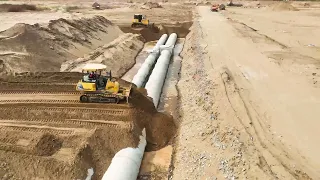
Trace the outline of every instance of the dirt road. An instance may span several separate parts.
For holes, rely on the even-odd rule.
[[[179,145],[176,150],[175,163],[175,168],[173,172],[173,179],[204,179],[213,177],[231,179],[238,177],[240,179],[264,179],[307,179],[312,178],[317,179],[320,175],[319,168],[320,156],[317,152],[319,132],[318,132],[320,113],[320,91],[310,83],[306,77],[285,70],[266,55],[266,51],[281,50],[281,45],[254,31],[250,31],[241,24],[228,19],[220,13],[211,13],[207,7],[198,7],[198,18],[195,22],[189,35],[184,50],[181,77],[178,87],[180,92],[182,122],[180,130]],[[260,41],[252,41],[253,35]]]

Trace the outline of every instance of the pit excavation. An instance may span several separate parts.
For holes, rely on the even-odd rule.
[[[257,2],[249,1],[233,2],[185,1],[142,2],[134,1],[101,2],[77,1],[72,2],[50,1],[32,2],[0,1],[0,179],[87,180],[119,180],[250,179],[320,179],[320,157],[318,151],[319,120],[320,95],[318,90],[320,50],[318,19],[320,3],[314,2]]]

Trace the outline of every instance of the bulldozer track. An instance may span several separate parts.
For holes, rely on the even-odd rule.
[[[50,94],[68,95],[81,95],[81,93],[73,91],[67,92],[62,92],[46,91],[36,91],[20,90],[13,90],[15,91],[10,90],[6,91],[8,90],[0,90],[0,94],[48,94],[52,95]]]
[[[49,123],[57,125],[64,125],[62,126],[73,124],[73,125],[77,125],[84,126],[85,129],[96,127],[100,127],[117,128],[131,128],[131,123],[125,122],[117,122],[113,121],[111,122],[100,120],[93,120],[73,119],[67,119],[63,120],[51,119],[3,119],[0,121],[7,123],[15,123],[19,124],[24,123],[30,123],[39,124],[43,123],[47,124]],[[2,142],[1,140],[0,138],[0,142]]]
[[[94,108],[89,108],[71,107],[0,107],[0,109],[5,110],[25,110],[32,111],[30,110],[41,111],[50,111],[69,112],[73,112],[77,111],[83,113],[95,113],[113,115],[129,115],[129,111],[128,110],[118,109],[112,109]]]

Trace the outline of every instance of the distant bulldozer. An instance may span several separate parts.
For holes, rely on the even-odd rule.
[[[225,10],[225,5],[223,4],[213,4],[211,7],[211,11],[214,12],[218,12],[218,10]]]
[[[101,9],[101,7],[99,3],[95,2],[94,2],[92,6],[93,9],[97,9],[97,10]]]
[[[145,15],[139,14],[134,14],[134,18],[132,20],[131,28],[135,29],[140,28],[148,28],[155,32],[158,32],[159,30],[159,29],[154,23],[150,23],[149,19],[147,19]]]

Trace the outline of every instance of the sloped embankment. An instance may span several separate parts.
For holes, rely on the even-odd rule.
[[[86,55],[85,54],[83,58],[79,58],[75,60],[70,60],[62,64],[61,71],[66,72],[81,72],[83,66],[87,63],[101,63],[106,65],[112,71],[115,76],[120,77],[130,69],[135,63],[135,58],[143,47],[144,45],[142,36],[137,34],[128,33],[122,35],[113,41],[105,45],[100,47]]]
[[[123,33],[119,28],[108,20],[101,16],[96,16],[92,18],[68,20],[64,19],[53,20],[46,24],[39,24],[31,25],[20,23],[7,30],[0,32],[0,73],[34,71],[59,71],[62,63],[71,59],[76,59],[93,50],[116,39],[118,37]]]

